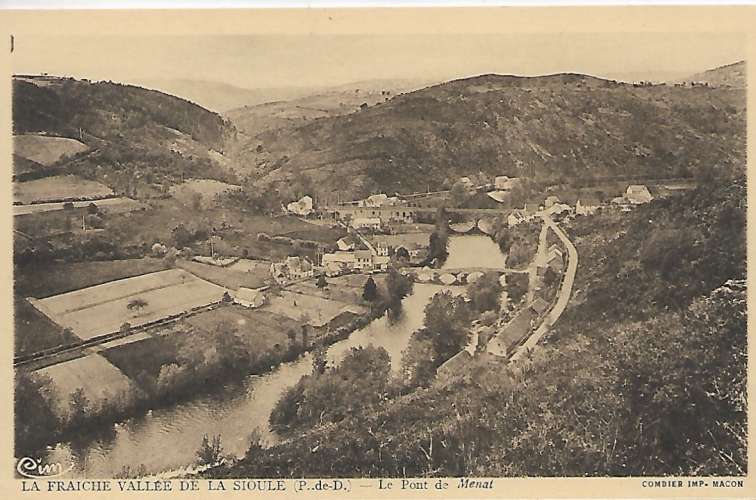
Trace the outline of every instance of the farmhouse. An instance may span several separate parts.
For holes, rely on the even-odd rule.
[[[289,203],[286,208],[288,212],[295,215],[306,216],[313,212],[313,200],[310,196],[306,195],[297,201]]]
[[[234,296],[234,302],[243,306],[250,308],[258,308],[265,304],[266,298],[261,289],[255,289],[243,287],[241,286]]]
[[[653,198],[648,189],[645,185],[630,185],[627,189],[625,197],[632,204],[640,204],[649,203]]]
[[[314,267],[307,257],[293,256],[295,257],[287,257],[286,261],[271,264],[270,271],[275,281],[280,284],[290,281],[314,276]]]
[[[351,251],[355,249],[355,240],[351,236],[347,236],[342,238],[337,241],[337,246],[339,251]]]
[[[575,208],[575,213],[578,215],[592,215],[600,207],[600,203],[597,198],[590,196],[585,196],[578,199]]]
[[[543,298],[538,297],[529,307],[536,315],[540,315],[547,311],[549,307],[548,302],[543,299]]]
[[[560,202],[560,199],[555,195],[549,195],[545,200],[544,204],[545,208],[549,208]]]
[[[440,381],[446,381],[458,376],[463,372],[463,368],[470,365],[473,360],[472,355],[466,350],[462,350],[439,367],[437,371],[437,379]]]
[[[355,266],[356,258],[354,252],[339,251],[339,252],[324,254],[322,260],[322,264],[326,271],[326,275],[333,276],[352,270]]]
[[[496,190],[505,191],[510,191],[520,182],[520,178],[511,178],[505,175],[495,177],[494,186]]]
[[[535,312],[530,308],[525,308],[518,313],[488,344],[486,352],[499,357],[505,357],[509,355],[519,343],[529,332],[531,328],[531,323],[535,316]]]
[[[381,219],[376,217],[370,217],[368,218],[356,218],[352,220],[352,227],[356,229],[362,229],[381,230]]]

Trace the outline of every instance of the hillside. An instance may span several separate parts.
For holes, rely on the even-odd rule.
[[[363,104],[373,105],[387,101],[396,94],[422,88],[425,83],[411,80],[376,80],[372,81],[358,82],[331,88],[315,89],[310,94],[292,99],[246,105],[229,111],[224,114],[240,131],[250,137],[254,137],[263,132],[300,125],[317,118],[338,116],[358,111]]]
[[[16,137],[63,141],[67,139],[52,139],[48,136],[79,140],[84,146],[78,151],[63,151],[66,155],[55,157],[49,167],[66,167],[64,173],[72,173],[103,182],[116,190],[134,195],[135,186],[142,186],[145,192],[180,181],[182,176],[227,179],[229,169],[217,157],[224,149],[224,145],[235,136],[235,128],[220,116],[183,99],[138,87],[108,82],[97,82],[45,76],[41,77],[13,77],[13,130]],[[39,162],[39,158],[24,156],[21,149],[18,155]],[[28,165],[19,165],[28,171]]]
[[[692,75],[684,79],[684,81],[703,83],[707,83],[712,86],[717,87],[730,87],[734,88],[745,89],[747,84],[746,61],[740,61]]]
[[[581,256],[572,299],[563,317],[540,350],[516,369],[500,364],[474,364],[462,370],[457,379],[393,397],[344,416],[340,421],[297,434],[284,444],[265,449],[253,446],[244,461],[209,472],[216,477],[444,477],[742,475],[746,472],[746,401],[745,178],[721,180],[677,199],[656,201],[627,215],[612,211],[578,220],[567,229]],[[335,386],[333,392],[349,389]]]
[[[743,169],[745,156],[745,93],[740,89],[695,87],[689,88],[664,85],[637,86],[573,74],[536,77],[486,75],[453,81],[401,95],[349,115],[318,118],[288,127],[269,129],[250,139],[239,154],[252,173],[272,182],[286,182],[305,173],[321,188],[321,195],[340,189],[343,197],[363,195],[372,191],[403,192],[437,188],[450,180],[479,171],[489,174],[527,175],[542,179],[627,175],[684,176],[698,173],[703,166],[720,165],[730,169]]]

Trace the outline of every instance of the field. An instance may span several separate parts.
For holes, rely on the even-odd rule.
[[[42,298],[64,293],[116,280],[164,270],[166,266],[162,259],[150,258],[109,261],[70,263],[53,263],[45,265],[25,266],[22,272],[15,274],[15,292],[17,296]]]
[[[367,310],[364,306],[326,299],[317,296],[301,294],[282,290],[281,295],[269,297],[269,303],[264,306],[263,310],[289,317],[300,321],[307,316],[311,325],[317,327],[324,325],[341,313],[347,311],[362,314]]]
[[[183,270],[167,270],[149,274],[115,281],[42,299],[37,302],[39,308],[57,323],[65,327],[70,327],[76,335],[83,339],[116,331],[126,322],[136,326],[179,313],[220,300],[226,289],[200,279]],[[136,299],[142,299],[146,304],[143,308],[134,310],[127,309],[127,304]]]
[[[73,175],[61,175],[23,182],[13,182],[14,196],[14,203],[20,203],[25,204],[49,201],[57,201],[71,199],[87,199],[102,198],[113,195],[112,189],[98,182],[84,179]]]
[[[185,333],[171,333],[151,337],[135,342],[118,345],[104,350],[100,354],[119,369],[136,383],[139,384],[144,373],[156,378],[160,372],[161,366],[176,362],[178,355],[178,339],[174,336]]]
[[[78,341],[77,337],[66,332],[62,328],[36,309],[21,297],[14,297],[14,355],[28,354],[67,343]]]
[[[64,155],[70,156],[87,150],[89,148],[84,144],[74,139],[31,134],[22,134],[13,137],[14,153],[21,157],[35,162],[45,166],[48,166],[58,161]]]
[[[112,400],[122,399],[124,395],[133,395],[135,388],[129,379],[118,369],[101,356],[95,354],[40,369],[35,374],[49,376],[53,381],[57,392],[58,410],[62,416],[68,412],[68,404],[71,394],[79,388],[83,389],[85,396],[93,406],[97,406],[106,400]]]
[[[228,305],[192,316],[181,323],[182,326],[171,333],[158,335],[138,341],[110,347],[101,354],[135,381],[139,382],[145,373],[154,378],[158,376],[161,366],[177,362],[179,355],[179,347],[182,341],[181,336],[189,336],[192,342],[204,342],[205,336],[192,334],[194,329],[213,333],[219,325],[229,324],[236,328],[244,340],[249,351],[260,354],[288,348],[290,342],[286,333],[289,329],[299,330],[300,324],[292,319],[263,311],[249,309],[234,305]]]
[[[267,285],[271,278],[269,267],[267,269],[261,266],[249,271],[235,270],[232,265],[227,268],[196,262],[183,260],[178,260],[177,266],[203,279],[220,286],[230,289],[238,290],[240,287],[257,288]]]
[[[189,179],[179,185],[171,187],[170,194],[177,200],[185,205],[191,206],[195,194],[199,194],[201,206],[205,208],[213,206],[216,196],[227,191],[240,189],[240,186],[209,179]]]
[[[287,347],[289,342],[286,332],[293,329],[298,332],[301,327],[300,323],[290,318],[263,310],[254,310],[236,305],[232,305],[201,313],[191,317],[186,321],[191,325],[212,333],[221,324],[226,323],[232,325],[242,336],[247,344],[247,348],[252,352],[261,352],[275,349],[276,345]]]
[[[139,244],[143,242],[172,242],[172,229],[181,223],[187,227],[224,228],[218,232],[220,241],[216,250],[226,256],[247,256],[254,259],[279,260],[296,251],[292,246],[257,240],[258,233],[265,233],[271,236],[303,237],[305,239],[334,244],[341,237],[345,234],[343,230],[330,228],[308,223],[293,217],[274,217],[249,214],[240,210],[214,209],[197,211],[189,209],[175,200],[151,200],[149,210],[132,212],[108,217],[106,221],[106,229],[117,231],[126,244]],[[209,244],[203,243],[197,253],[209,253],[210,249]],[[307,249],[311,254],[315,251]]]
[[[362,297],[363,285],[356,287],[341,285],[337,284],[333,278],[328,278],[328,285],[324,288],[318,288],[313,282],[303,282],[288,286],[287,290],[301,294],[314,295],[322,298],[356,304],[362,304]]]
[[[111,214],[128,212],[136,210],[142,207],[141,203],[133,199],[122,197],[110,198],[98,200],[94,202],[100,209],[104,209],[107,213]],[[60,210],[64,209],[63,202],[55,203],[39,203],[31,205],[13,205],[13,211],[14,216],[20,216]],[[93,201],[74,201],[72,205],[76,208],[81,208],[86,207]]]

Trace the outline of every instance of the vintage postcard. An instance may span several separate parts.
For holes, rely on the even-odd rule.
[[[3,448],[0,454],[0,483],[5,498],[175,496],[269,498],[754,497],[756,490],[749,465],[747,286],[748,89],[756,11],[750,7],[411,9],[0,12],[5,246],[2,263],[5,307]]]

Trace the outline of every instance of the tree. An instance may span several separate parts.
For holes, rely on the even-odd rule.
[[[368,277],[365,283],[362,296],[365,301],[372,302],[376,300],[378,296],[377,286],[375,282],[372,277]]]
[[[328,367],[327,352],[327,348],[324,346],[319,346],[313,351],[312,364],[312,375],[321,375],[325,373]]]
[[[394,256],[397,261],[400,265],[406,265],[410,260],[410,255],[408,250],[404,247],[400,246],[395,250]]]
[[[325,277],[325,275],[321,274],[318,278],[316,284],[317,287],[322,289],[328,286],[328,283]]]
[[[73,392],[70,397],[69,408],[68,425],[72,428],[76,428],[84,424],[87,418],[89,418],[92,410],[90,401],[86,396],[84,390],[80,387]]]
[[[60,430],[61,424],[55,412],[55,405],[56,397],[53,382],[49,376],[17,370],[15,374],[14,385],[14,443],[17,456],[21,456],[28,452],[52,441]]]
[[[470,311],[463,297],[453,294],[447,290],[436,294],[425,307],[424,336],[431,339],[436,355],[436,367],[442,364],[465,347],[469,341],[469,331]]]
[[[467,286],[467,294],[473,309],[479,312],[488,311],[498,311],[500,307],[500,300],[502,292],[502,288],[499,279],[498,274],[494,272],[490,272],[485,274],[477,280]]]
[[[137,298],[130,301],[126,306],[129,311],[134,311],[138,312],[145,308],[148,304],[148,302],[141,298]]]
[[[470,196],[467,187],[460,181],[455,182],[450,191],[450,195],[451,201],[454,207],[462,207],[466,203]]]
[[[223,450],[221,442],[221,436],[217,435],[213,436],[212,441],[208,439],[208,435],[205,434],[199,449],[197,452],[197,457],[200,465],[213,465],[219,463],[223,454]]]
[[[527,274],[523,273],[511,273],[506,276],[507,292],[508,296],[512,303],[515,304],[519,302],[527,294],[529,285],[529,279]]]

